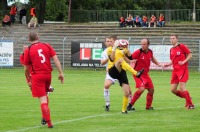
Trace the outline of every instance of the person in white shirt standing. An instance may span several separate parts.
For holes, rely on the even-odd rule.
[[[105,111],[109,111],[110,105],[110,91],[109,89],[111,85],[115,83],[116,80],[117,82],[117,79],[113,79],[113,78],[109,76],[107,69],[108,60],[109,60],[107,53],[107,48],[102,52],[101,57],[101,65],[106,65],[106,75],[104,83],[104,96],[106,104],[104,107],[105,107]],[[112,36],[105,38],[105,43],[106,47],[113,46],[114,43],[116,39],[117,41],[117,36],[113,35]]]

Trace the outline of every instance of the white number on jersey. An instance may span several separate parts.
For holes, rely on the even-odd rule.
[[[38,52],[39,56],[42,57],[41,63],[44,63],[46,61],[45,57],[42,53],[42,49],[39,49]]]

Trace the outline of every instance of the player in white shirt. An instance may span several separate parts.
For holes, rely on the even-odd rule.
[[[117,79],[113,79],[108,73],[107,68],[108,61],[109,59],[107,53],[107,48],[102,52],[101,57],[101,65],[106,65],[106,75],[104,83],[104,96],[106,104],[105,107],[105,111],[109,111],[110,103],[110,91],[109,89],[112,84],[114,84],[115,81],[117,81]],[[106,38],[105,39],[105,43],[106,47],[113,46],[113,45],[115,41],[116,39],[117,41],[117,36],[114,35]]]

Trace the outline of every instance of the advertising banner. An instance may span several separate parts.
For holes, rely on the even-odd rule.
[[[72,41],[71,46],[71,66],[74,67],[105,67],[100,64],[101,55],[105,47],[104,43],[100,42],[82,42]]]
[[[0,40],[0,64],[1,68],[3,66],[13,66],[13,57],[14,59],[13,54],[13,42],[11,41],[6,41],[2,40],[1,42]]]

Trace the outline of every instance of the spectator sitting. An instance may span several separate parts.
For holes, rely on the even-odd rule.
[[[25,24],[26,24],[26,13],[27,13],[25,8],[24,5],[20,11],[20,23]]]
[[[149,27],[156,27],[156,17],[153,15],[152,15],[149,23]]]
[[[126,26],[133,27],[133,18],[131,14],[129,14],[129,15],[125,20],[125,22]]]
[[[137,14],[136,17],[132,20],[134,20],[135,27],[141,27],[141,21],[142,23],[141,16],[140,18]]]
[[[142,27],[148,27],[148,17],[144,15],[142,19]]]
[[[28,28],[34,27],[35,29],[38,23],[37,18],[34,16],[33,16],[28,24]]]
[[[12,20],[10,20],[13,24],[15,21],[15,16],[17,12],[17,8],[16,8],[15,4],[13,4],[10,10],[10,19]]]
[[[125,27],[125,21],[124,17],[120,17],[119,22],[120,27]]]
[[[7,15],[5,15],[3,21],[2,20],[2,25],[4,28],[7,24],[10,28],[11,24],[10,17]]]
[[[165,23],[165,19],[163,14],[160,14],[159,20],[157,21],[157,25],[160,27],[164,27]]]

